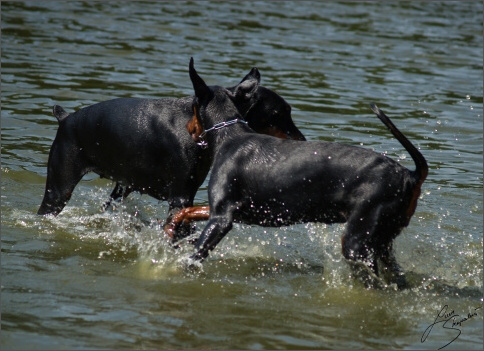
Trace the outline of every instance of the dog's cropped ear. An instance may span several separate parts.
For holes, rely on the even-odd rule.
[[[260,82],[261,76],[259,70],[255,67],[253,67],[249,73],[243,78],[239,84],[240,84],[247,80],[256,80],[259,84]]]
[[[203,101],[208,99],[211,93],[209,88],[200,76],[199,76],[194,67],[194,62],[193,58],[190,59],[189,68],[189,72],[190,78],[194,87],[195,95],[199,100],[199,101]]]
[[[253,97],[257,90],[259,86],[259,81],[256,79],[251,79],[243,80],[240,84],[236,86],[232,94],[232,96],[233,100],[239,103],[247,102],[248,101]]]

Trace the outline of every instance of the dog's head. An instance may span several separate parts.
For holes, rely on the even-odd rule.
[[[194,87],[195,95],[192,106],[193,110],[193,118],[187,124],[187,130],[195,141],[199,141],[199,138],[203,131],[223,122],[235,119],[243,119],[243,115],[239,111],[237,106],[248,106],[259,86],[259,75],[247,75],[238,85],[233,88],[225,88],[218,86],[207,86],[203,79],[199,76],[194,67],[194,62],[192,57],[189,66],[189,70],[190,78]]]
[[[291,116],[291,106],[279,95],[273,91],[260,85],[250,101],[250,108],[246,113],[244,117],[248,122],[252,129],[259,133],[271,135],[283,139],[306,140],[304,136],[295,125]]]
[[[206,129],[217,123],[235,118],[241,118],[247,121],[250,127],[258,133],[266,134],[285,139],[305,140],[304,136],[294,124],[291,115],[291,106],[280,96],[271,90],[259,85],[260,81],[260,73],[255,67],[246,75],[238,85],[230,88],[225,88],[217,86],[208,86],[198,74],[194,67],[193,57],[189,66],[190,77],[195,91],[196,100],[194,102],[194,117],[188,122],[187,127],[193,139],[198,141],[198,136]],[[205,121],[201,115],[206,116],[208,111],[212,119]]]
[[[291,115],[291,107],[282,97],[272,90],[259,85],[256,91],[249,100],[242,99],[234,101],[237,108],[243,117],[257,133],[266,134],[285,139],[306,140],[304,136],[294,124]],[[239,84],[241,84],[248,80],[256,80],[260,84],[261,75],[257,68],[253,67],[251,71],[245,76]],[[238,85],[227,89],[234,93],[239,87]]]

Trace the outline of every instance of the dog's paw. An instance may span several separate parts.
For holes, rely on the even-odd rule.
[[[182,224],[177,225],[172,222],[168,223],[166,223],[163,228],[164,232],[172,241],[174,243],[189,236],[194,234],[196,231],[196,225],[192,223],[187,223],[183,222]]]

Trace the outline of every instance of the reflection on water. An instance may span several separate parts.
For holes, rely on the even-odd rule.
[[[323,348],[438,348],[450,342],[456,333],[436,324],[423,343],[421,337],[445,305],[462,317],[476,310],[478,315],[459,325],[461,334],[448,348],[482,349],[482,309],[474,310],[482,304],[482,17],[482,2],[363,3],[277,2],[260,3],[246,2],[143,3],[135,2],[2,2],[2,327],[2,348],[57,349],[80,348],[238,348],[242,349]],[[44,191],[48,153],[58,125],[50,110],[55,102],[69,111],[115,97],[179,97],[193,94],[186,67],[192,55],[208,83],[226,86],[237,84],[254,65],[261,71],[263,84],[281,94],[293,107],[293,119],[309,140],[327,140],[362,146],[384,153],[412,169],[414,163],[369,109],[369,102],[376,102],[428,159],[430,170],[415,216],[395,244],[397,258],[406,271],[412,288],[402,292],[388,288],[367,290],[353,276],[341,254],[340,235],[344,227],[309,224],[278,228],[265,228],[236,225],[198,272],[185,271],[182,260],[193,250],[188,243],[175,251],[162,235],[159,222],[167,216],[167,204],[134,193],[114,211],[99,212],[114,184],[90,174],[77,186],[67,207],[57,218],[35,216]],[[206,182],[197,195],[196,203],[207,204]]]

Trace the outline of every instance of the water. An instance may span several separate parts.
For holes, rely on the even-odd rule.
[[[482,2],[404,2],[390,3],[258,2],[157,2],[2,2],[2,108],[1,225],[2,349],[163,349],[224,348],[247,349],[436,349],[453,341],[447,348],[483,349],[482,303],[483,248],[482,233],[482,121],[483,111]],[[165,241],[157,221],[166,217],[167,205],[134,193],[116,210],[102,213],[98,210],[114,185],[91,173],[77,187],[66,209],[56,218],[41,218],[35,215],[43,197],[48,153],[58,125],[50,110],[56,102],[69,111],[115,97],[179,97],[193,94],[188,74],[188,60],[193,55],[198,72],[209,84],[234,85],[255,65],[261,70],[263,84],[281,94],[293,107],[293,119],[309,140],[328,140],[363,146],[384,153],[413,169],[411,159],[367,107],[375,101],[423,152],[431,168],[414,218],[395,243],[397,259],[408,273],[412,289],[397,292],[392,288],[366,290],[352,275],[339,250],[342,227],[307,224],[274,229],[236,225],[197,274],[185,271],[182,262],[191,251],[187,244],[176,252]],[[440,311],[456,322],[469,318],[451,329],[438,322],[424,338]],[[197,194],[196,203],[206,204],[206,182]]]

